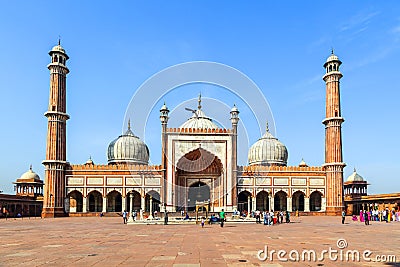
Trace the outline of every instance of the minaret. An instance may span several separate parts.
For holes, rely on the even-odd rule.
[[[161,107],[160,112],[160,118],[162,129],[162,157],[161,162],[163,174],[163,189],[161,198],[164,203],[164,208],[167,209],[167,204],[173,204],[171,203],[167,203],[167,191],[168,193],[167,185],[168,187],[167,178],[167,165],[168,161],[167,156],[167,129],[169,110],[164,101],[164,105]]]
[[[342,74],[339,69],[341,62],[332,50],[332,54],[328,58],[324,66],[326,73],[323,77],[323,79],[326,83],[326,117],[323,121],[325,128],[325,163],[324,165],[327,179],[326,182],[327,189],[326,196],[326,214],[339,215],[344,208],[343,197],[343,170],[346,165],[343,161],[342,154],[342,147],[341,124],[345,121],[341,116],[340,93],[340,79],[342,78]]]
[[[51,58],[51,63],[47,66],[50,71],[50,93],[48,111],[44,114],[48,121],[46,155],[46,159],[42,162],[45,167],[45,187],[43,208],[42,213],[42,217],[48,217],[65,216],[64,206],[65,192],[65,175],[64,171],[66,166],[66,121],[70,118],[66,111],[66,75],[70,72],[66,66],[66,62],[69,58],[65,51],[61,46],[59,41],[58,45],[53,47],[49,54]]]
[[[230,112],[231,117],[230,118],[232,126],[232,179],[232,187],[231,191],[232,207],[233,210],[237,210],[237,128],[239,120],[239,111],[235,104]]]

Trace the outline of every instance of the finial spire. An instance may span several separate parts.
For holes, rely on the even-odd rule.
[[[267,120],[266,125],[266,131],[269,132],[269,122]]]
[[[58,43],[59,47],[61,44],[61,38],[59,34]]]
[[[334,54],[334,50],[332,46],[331,51],[332,56]]]
[[[128,131],[132,130],[131,129],[131,126],[130,119],[128,119]]]
[[[354,172],[356,172],[356,168],[354,166]]]
[[[200,110],[202,106],[201,105],[201,93],[199,94],[198,103],[198,110]]]
[[[30,164],[30,169],[32,172],[32,164]]]

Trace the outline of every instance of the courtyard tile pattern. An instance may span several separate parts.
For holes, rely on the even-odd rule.
[[[317,253],[330,248],[337,249],[337,239],[345,239],[348,245],[344,250],[372,250],[371,258],[377,255],[395,255],[400,262],[400,222],[387,223],[372,222],[370,226],[348,220],[342,226],[340,217],[294,217],[291,224],[276,225],[269,227],[253,223],[233,223],[227,222],[223,228],[218,225],[207,225],[203,228],[198,225],[155,225],[137,224],[123,225],[122,218],[94,217],[45,219],[35,218],[0,220],[0,266],[176,266],[284,266],[400,266],[400,263],[382,263],[373,261],[347,262],[330,261],[327,256],[324,261],[311,262],[307,261],[293,262],[278,261],[275,253],[273,262],[269,259],[262,261],[257,258],[257,252],[267,245],[269,250],[284,250],[288,253],[292,250],[302,251],[314,249]]]

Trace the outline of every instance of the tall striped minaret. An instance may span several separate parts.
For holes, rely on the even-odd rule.
[[[343,197],[343,170],[346,165],[343,161],[342,152],[342,142],[341,125],[344,121],[344,119],[341,115],[340,94],[340,80],[343,76],[339,69],[341,62],[332,50],[332,54],[328,58],[324,65],[326,72],[322,79],[326,82],[326,117],[323,121],[325,128],[325,163],[324,165],[327,179],[326,182],[327,187],[326,198],[326,214],[339,215],[344,208]]]
[[[45,114],[48,120],[47,140],[46,153],[46,158],[43,162],[45,169],[45,181],[44,200],[42,213],[42,217],[48,217],[65,216],[64,206],[65,192],[65,178],[66,154],[66,121],[70,118],[66,111],[66,75],[70,72],[66,66],[66,62],[69,58],[65,51],[61,46],[59,41],[58,45],[54,46],[50,52],[51,62],[48,66],[50,73],[50,91],[48,111]]]

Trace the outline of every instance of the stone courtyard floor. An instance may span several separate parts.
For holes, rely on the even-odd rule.
[[[340,217],[321,217],[308,217],[292,218],[292,223],[268,227],[253,223],[233,223],[227,222],[223,228],[218,225],[206,225],[203,229],[198,225],[156,225],[136,224],[124,225],[121,218],[77,217],[49,219],[0,219],[0,266],[400,266],[400,263],[388,263],[377,262],[378,257],[388,259],[392,254],[400,262],[400,222],[385,223],[373,221],[369,227],[346,218],[346,224],[342,226]],[[280,257],[288,261],[279,260],[277,252],[273,253],[273,259],[269,258],[263,261],[264,253],[260,253],[260,260],[257,255],[260,250],[264,250],[268,246],[268,255],[273,250],[277,251],[282,250]],[[356,250],[360,253],[360,261],[346,261],[346,254]],[[318,261],[323,250],[331,250],[331,260],[328,252],[324,254],[324,261]],[[364,250],[370,250],[372,254],[366,255],[371,261],[363,260]],[[316,252],[316,261],[308,261],[308,254],[313,259],[311,249]],[[297,257],[299,253],[299,262],[289,261]],[[306,259],[302,262],[302,253]]]

